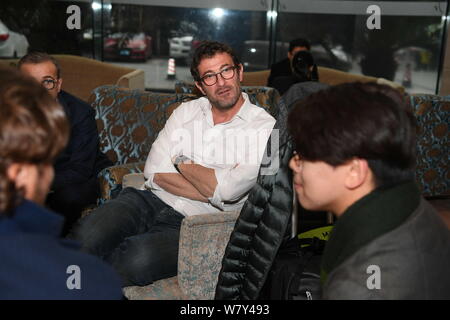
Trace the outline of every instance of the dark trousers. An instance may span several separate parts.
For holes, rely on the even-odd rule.
[[[178,246],[180,227],[184,216],[166,204],[150,191],[131,188],[125,188],[116,198],[109,201],[80,220],[74,229],[70,236],[81,242],[83,251],[96,255],[110,263],[120,275],[123,281],[123,286],[137,285],[142,286],[149,284],[157,280],[177,275],[178,251]]]
[[[48,195],[46,201],[46,206],[57,213],[64,216],[65,220],[62,232],[62,236],[65,236],[80,217],[82,210],[90,205],[94,205],[100,193],[99,183],[97,177],[94,177],[82,183],[72,184],[65,185],[55,190]]]

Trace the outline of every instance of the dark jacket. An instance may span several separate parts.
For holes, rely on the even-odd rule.
[[[296,83],[292,85],[282,97],[282,99],[290,111],[296,102],[306,98],[311,94],[315,92],[329,88],[330,85],[314,81],[306,81],[304,82]]]
[[[286,58],[272,65],[271,68],[270,74],[268,80],[267,86],[272,87],[274,87],[274,79],[278,77],[282,77],[291,76],[292,74],[291,64],[290,59]]]
[[[290,76],[282,76],[274,78],[272,82],[272,87],[276,89],[282,97],[289,89],[291,86],[295,84],[300,82],[300,81],[296,76],[292,75]]]
[[[242,209],[231,236],[224,255],[216,289],[215,299],[257,299],[270,269],[274,258],[282,241],[289,239],[289,232],[288,228],[293,205],[292,200],[292,176],[288,163],[292,155],[292,143],[286,129],[287,110],[284,104],[280,103],[277,115],[273,115],[277,120],[268,142],[256,184],[252,189]],[[279,142],[272,145],[272,141]]]
[[[442,220],[428,202],[421,198],[420,193],[414,182],[408,182],[389,188],[378,189],[353,204],[337,221],[328,241],[323,258],[322,277],[325,284],[323,293],[325,299],[450,299],[450,232]]]
[[[112,268],[98,258],[78,251],[80,247],[75,241],[58,238],[62,227],[63,218],[29,201],[24,201],[16,208],[12,217],[7,217],[0,213],[0,299],[121,299],[122,295],[119,277],[113,272]],[[81,289],[68,289],[67,283],[71,285],[76,284],[75,277],[77,272],[70,269],[69,266],[79,266]]]
[[[99,149],[99,138],[95,118],[95,112],[93,108],[85,102],[66,92],[62,91],[58,95],[58,100],[62,106],[68,118],[70,125],[70,138],[67,146],[57,158],[54,165],[55,171],[55,176],[52,188],[54,190],[66,184],[82,183],[97,175],[103,169],[113,164]]]
[[[293,209],[293,198],[292,173],[288,165],[293,153],[292,140],[287,130],[287,122],[288,114],[294,104],[294,95],[287,105],[283,97],[277,107],[278,113],[273,115],[277,120],[272,134],[269,139],[256,184],[252,189],[242,209],[225,251],[216,289],[215,299],[247,299],[251,300],[258,299],[279,248],[283,242],[290,238],[291,216]],[[299,90],[296,99],[303,99],[315,90],[321,90],[321,86],[308,87],[309,91]],[[279,143],[272,144],[273,139]],[[278,168],[278,170],[271,170],[271,168]],[[268,163],[272,165],[263,165]]]

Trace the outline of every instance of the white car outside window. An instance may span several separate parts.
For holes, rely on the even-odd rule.
[[[11,58],[19,58],[27,54],[28,50],[29,44],[25,36],[19,33],[9,30],[0,20],[0,57]]]
[[[191,45],[193,38],[193,36],[185,36],[183,37],[174,37],[169,39],[169,53],[170,57],[175,58],[188,58],[191,49]]]

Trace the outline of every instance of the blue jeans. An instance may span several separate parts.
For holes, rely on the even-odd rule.
[[[112,265],[122,278],[123,286],[137,285],[142,286],[149,284],[157,280],[177,275],[179,231],[184,216],[166,204],[150,191],[131,188],[126,188],[114,199],[107,202],[79,221],[70,236],[81,242],[83,251],[99,256]]]

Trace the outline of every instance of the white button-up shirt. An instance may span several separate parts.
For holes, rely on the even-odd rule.
[[[145,186],[167,204],[186,216],[198,214],[218,212],[222,210],[228,211],[241,210],[250,190],[256,181],[260,165],[270,134],[275,123],[275,119],[263,109],[251,103],[248,98],[247,94],[243,93],[244,102],[239,111],[230,121],[214,125],[210,101],[204,97],[184,103],[174,110],[152,146],[145,164],[144,175],[146,179]],[[178,173],[172,163],[172,157],[184,155],[198,164],[208,168],[214,169],[217,184],[213,197],[209,198],[209,203],[189,199],[169,193],[156,184],[153,179],[155,173]]]

